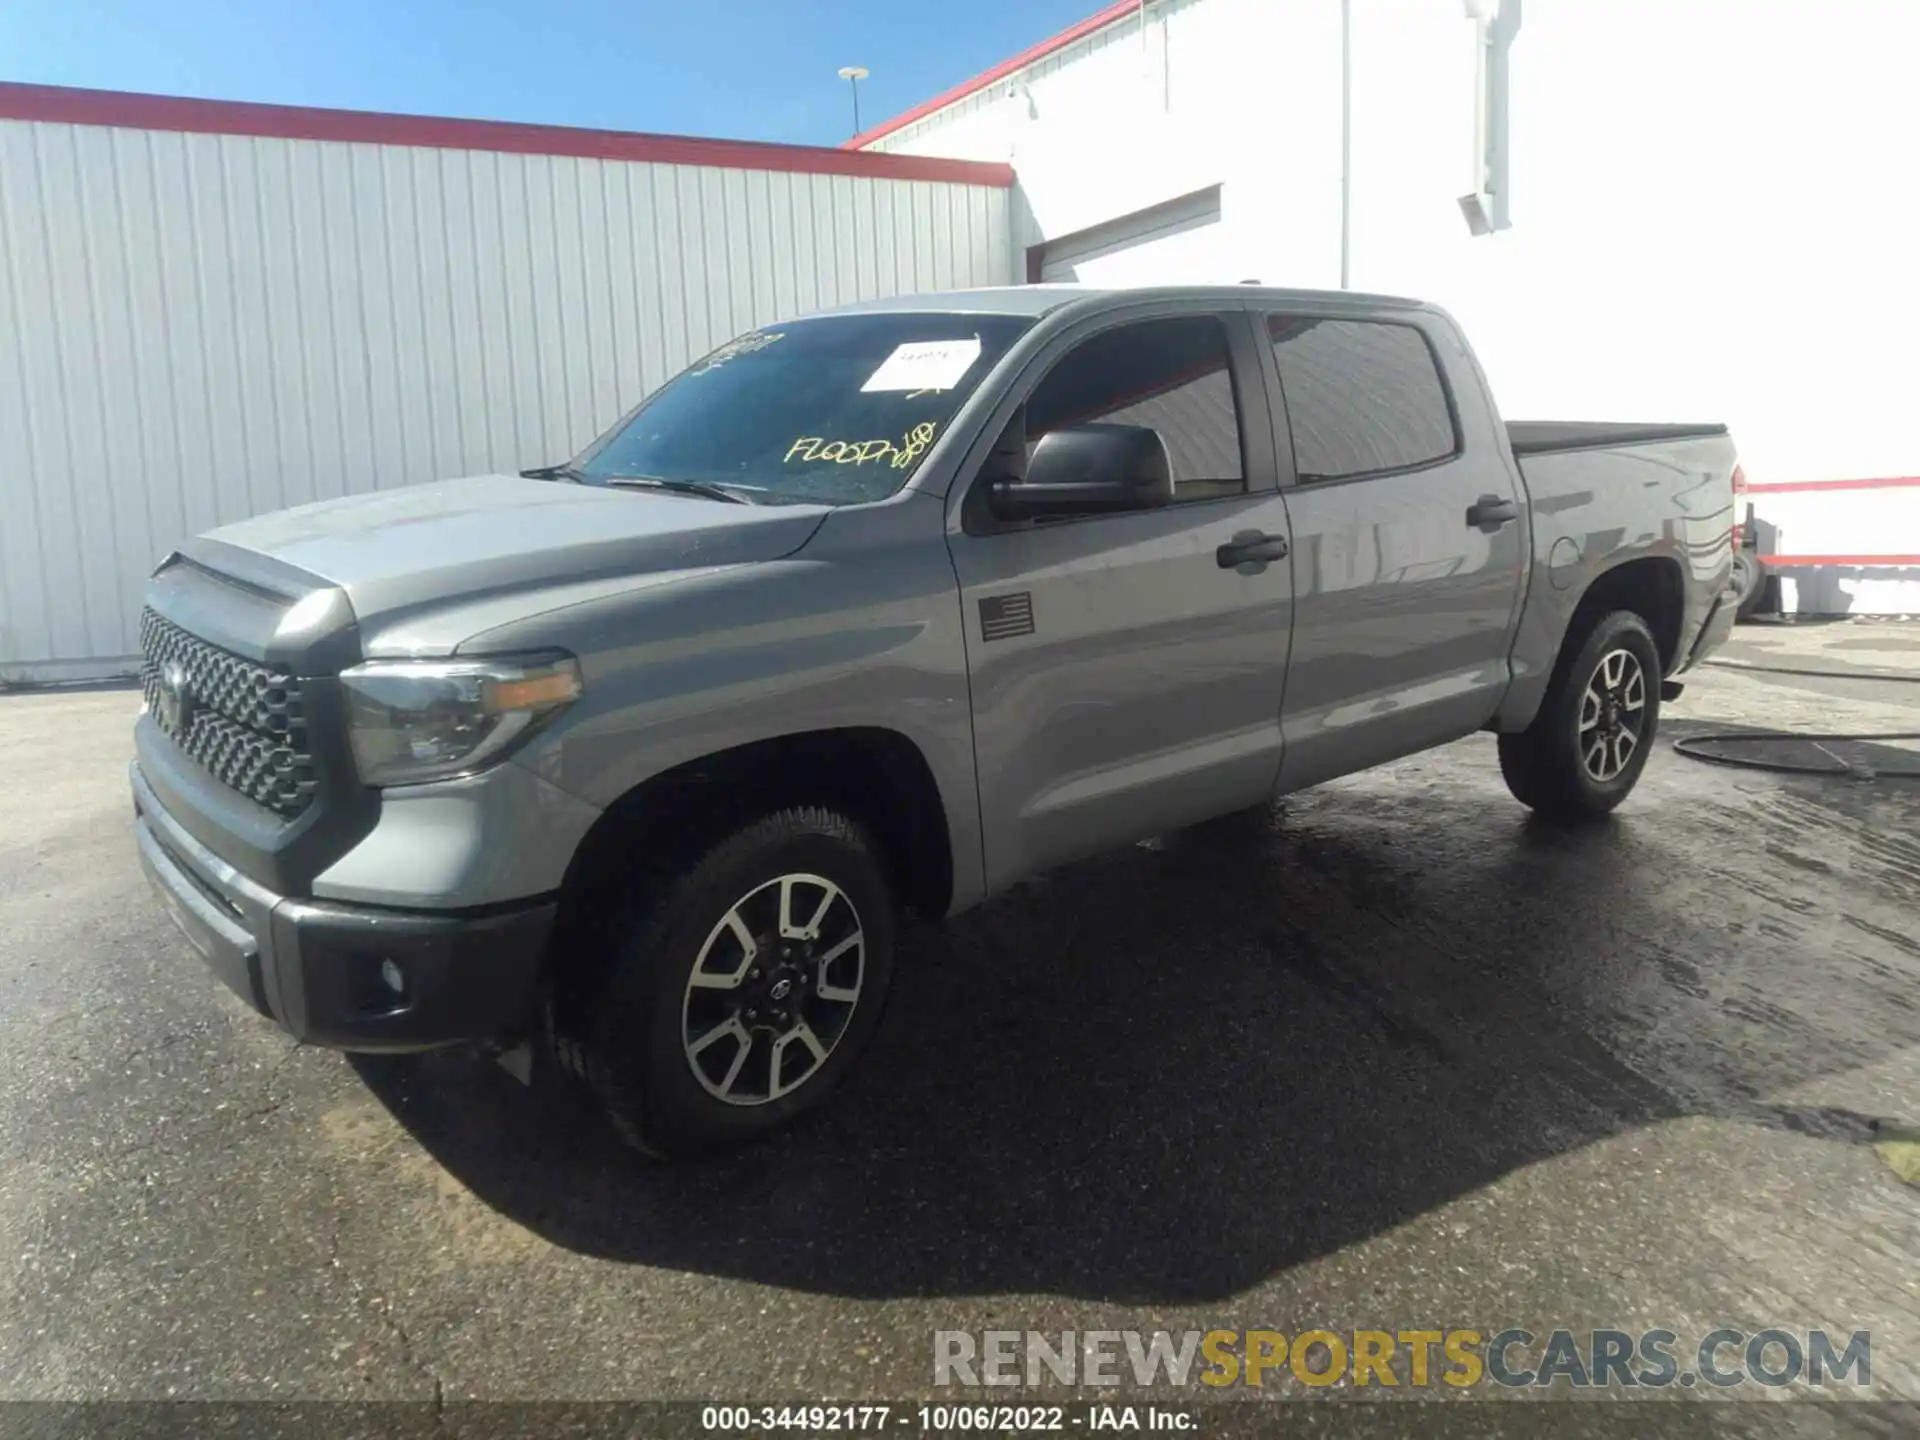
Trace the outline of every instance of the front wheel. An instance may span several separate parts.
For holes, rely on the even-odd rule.
[[[1517,799],[1543,815],[1568,819],[1591,818],[1609,813],[1632,791],[1647,761],[1657,725],[1662,672],[1657,645],[1643,618],[1631,612],[1617,611],[1599,617],[1578,650],[1559,662],[1537,716],[1526,731],[1498,737],[1502,776]]]
[[[648,883],[628,916],[614,926],[613,954],[598,993],[558,1039],[624,1139],[642,1150],[664,1155],[690,1153],[752,1140],[824,1100],[854,1062],[877,1023],[892,973],[895,907],[882,864],[865,830],[846,817],[818,807],[799,807],[764,817],[739,830],[680,871]]]

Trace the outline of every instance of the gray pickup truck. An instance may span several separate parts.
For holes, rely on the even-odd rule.
[[[1402,299],[1247,288],[1110,291],[1037,286],[888,300],[771,326],[730,341],[644,400],[571,464],[332,500],[232,525],[181,546],[151,577],[142,624],[144,705],[131,777],[140,857],[172,916],[228,986],[299,1039],[354,1050],[546,1044],[636,1146],[672,1154],[753,1137],[821,1100],[854,1061],[882,1013],[901,910],[951,916],[1039,871],[1487,729],[1513,794],[1547,816],[1599,817],[1627,796],[1647,760],[1662,699],[1731,626],[1732,443],[1721,425],[1503,424],[1459,328],[1439,309]]]

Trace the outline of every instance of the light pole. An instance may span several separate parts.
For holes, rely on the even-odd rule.
[[[1341,0],[1340,13],[1341,93],[1339,283],[1341,290],[1350,289],[1351,252],[1352,136],[1352,57],[1350,0]]]
[[[870,71],[864,66],[844,66],[837,71],[839,77],[849,82],[851,87],[854,123],[853,134],[857,136],[861,130],[859,114],[858,87],[859,81],[868,77]]]

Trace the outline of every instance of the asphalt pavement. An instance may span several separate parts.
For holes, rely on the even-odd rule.
[[[1460,1327],[1871,1330],[1874,1397],[1920,1399],[1920,1197],[1875,1147],[1920,1121],[1920,785],[1787,777],[1689,762],[1664,740],[1722,723],[1872,731],[1920,728],[1920,645],[1883,667],[1760,647],[1777,671],[1843,667],[1842,680],[1718,665],[1690,682],[1638,792],[1609,824],[1573,831],[1537,823],[1505,794],[1487,736],[1323,787],[1273,808],[1068,868],[945,926],[911,930],[881,1035],[835,1104],[785,1136],[732,1157],[664,1167],[629,1157],[550,1084],[526,1088],[481,1058],[362,1059],[295,1047],[218,988],[148,894],[133,857],[124,769],[137,697],[124,688],[0,697],[0,1399],[798,1399],[928,1396],[935,1330]],[[1772,633],[1745,626],[1729,661]]]

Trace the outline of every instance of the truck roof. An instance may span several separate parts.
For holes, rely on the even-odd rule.
[[[1288,289],[1246,284],[1148,287],[1122,289],[1071,284],[1043,283],[1017,286],[993,287],[904,295],[864,301],[814,312],[820,314],[941,312],[1039,316],[1073,302],[1108,297],[1131,300],[1163,298],[1212,298],[1237,302],[1252,299],[1280,305],[1339,301],[1379,308],[1430,309],[1424,302],[1408,298],[1347,291]]]

